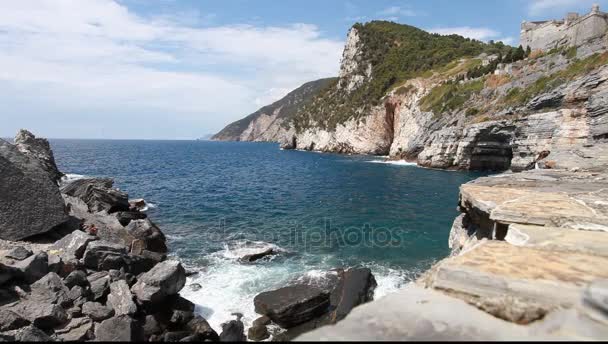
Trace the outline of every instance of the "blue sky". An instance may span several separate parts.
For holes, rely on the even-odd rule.
[[[560,18],[568,11],[588,12],[594,1],[608,10],[608,0],[511,0],[507,1],[475,0],[379,0],[373,1],[351,0],[255,0],[21,0],[0,2],[0,137],[10,137],[20,128],[27,128],[42,136],[57,138],[189,139],[216,132],[229,122],[236,120],[281,97],[306,81],[337,75],[343,44],[348,30],[353,23],[381,19],[404,23],[442,34],[456,33],[481,40],[500,40],[517,46],[521,20]]]

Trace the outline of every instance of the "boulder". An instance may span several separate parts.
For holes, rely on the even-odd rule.
[[[266,316],[262,316],[254,321],[252,325],[248,330],[248,339],[252,341],[261,341],[270,337],[267,326],[271,323],[271,319]]]
[[[71,341],[69,342],[78,341],[85,341],[91,338],[93,334],[93,329],[94,325],[90,318],[77,318],[73,319],[67,324],[63,327],[54,331],[56,336],[63,341]]]
[[[61,192],[69,196],[79,198],[87,204],[89,211],[93,213],[103,211],[110,213],[129,210],[128,195],[125,193],[113,188],[113,180],[108,178],[92,178],[88,179],[82,179],[76,180],[62,187]]]
[[[134,210],[141,212],[146,210],[147,208],[147,204],[145,200],[141,198],[139,199],[137,199],[129,200],[130,207],[133,211]]]
[[[92,269],[99,270],[119,269],[127,264],[126,263],[124,258],[127,254],[127,249],[123,245],[110,243],[105,241],[95,241],[88,244],[87,248],[84,254],[83,261],[85,266]]]
[[[252,254],[248,254],[238,259],[242,262],[248,263],[252,263],[261,259],[272,256],[277,254],[277,253],[274,249],[270,248],[269,248],[265,250],[264,251]]]
[[[5,264],[0,263],[0,285],[1,285],[13,279],[18,277],[18,271],[14,268],[9,266],[3,265]]]
[[[134,315],[137,311],[137,307],[133,300],[133,297],[129,288],[128,284],[123,280],[119,280],[114,282],[110,285],[110,293],[107,298],[107,305],[115,310],[115,316],[126,315]]]
[[[21,246],[17,246],[9,251],[6,255],[7,258],[15,259],[20,261],[25,259],[33,255],[32,251]]]
[[[180,262],[176,261],[165,261],[158,264],[149,271],[142,275],[131,289],[140,302],[147,302],[156,303],[163,300],[168,296],[177,294],[183,287],[186,281],[185,271]]]
[[[178,342],[182,341],[182,339],[187,337],[191,334],[190,333],[186,331],[175,331],[171,332],[166,332],[163,336],[163,341],[166,342]]]
[[[342,320],[354,307],[373,300],[373,293],[377,285],[377,283],[369,268],[353,268],[345,270],[338,270],[339,281],[332,291],[330,296],[331,310],[329,316],[332,323]]]
[[[127,259],[125,259],[127,266],[129,272],[136,275],[150,271],[155,265],[166,259],[166,255],[145,250],[138,255],[133,254],[129,255]]]
[[[55,251],[66,261],[74,258],[78,259],[82,258],[84,254],[88,244],[93,241],[97,240],[97,238],[79,230],[75,231],[56,242],[51,246],[50,250]]]
[[[71,302],[73,306],[78,307],[82,306],[83,304],[87,302],[87,296],[89,295],[86,289],[80,286],[73,286],[70,290],[68,294],[69,299]]]
[[[97,302],[85,302],[82,307],[82,313],[97,322],[105,320],[113,316],[114,310]]]
[[[70,266],[66,267],[64,262],[61,258],[60,256],[51,253],[51,254],[48,255],[47,267],[49,272],[53,272],[63,277],[64,277],[72,271]]]
[[[142,220],[147,218],[147,214],[137,211],[120,211],[122,212],[117,212],[115,215],[121,225],[126,226],[130,223],[135,220]]]
[[[40,252],[37,254],[29,257],[21,261],[16,261],[10,266],[16,270],[19,277],[29,283],[32,283],[36,281],[47,274],[49,269],[48,266],[48,255],[44,252]]]
[[[15,336],[15,340],[19,342],[51,342],[54,340],[40,329],[34,326],[28,326],[18,331]]]
[[[130,235],[136,239],[141,240],[145,243],[145,249],[150,251],[163,253],[167,253],[166,239],[164,235],[158,227],[148,219],[144,219],[140,220],[135,220],[130,222],[125,228]]]
[[[245,342],[247,339],[244,332],[244,325],[241,320],[242,315],[238,314],[236,320],[232,320],[225,323],[221,324],[222,332],[219,337],[221,342]]]
[[[45,233],[67,220],[65,206],[58,187],[49,177],[38,161],[22,153],[14,146],[3,140],[0,140],[0,239],[16,241],[39,234]]]
[[[9,309],[0,309],[0,332],[3,332],[18,329],[23,327],[29,325],[29,321],[23,317],[13,311]]]
[[[193,319],[188,322],[187,326],[189,330],[195,334],[199,335],[201,339],[200,341],[210,341],[215,342],[219,341],[219,337],[217,333],[211,327],[205,319],[198,315],[196,315]]]
[[[306,322],[327,312],[330,304],[330,294],[325,290],[304,284],[289,286],[272,291],[264,292],[257,295],[254,299],[255,311],[259,314],[266,315],[275,323],[284,328],[290,328]]]
[[[71,302],[69,295],[69,290],[60,277],[55,272],[51,272],[31,285],[31,292],[29,300],[43,304],[54,304],[62,306],[68,306]]]
[[[143,341],[143,330],[141,325],[139,322],[127,315],[119,315],[105,320],[95,327],[95,335],[96,341],[120,341],[124,342],[129,341]]]
[[[146,340],[151,337],[149,336],[158,335],[162,333],[163,329],[154,315],[148,315],[144,318],[143,323],[143,331],[144,337]]]
[[[101,271],[92,274],[87,277],[90,286],[90,290],[92,295],[93,300],[99,300],[104,298],[109,293],[110,277],[106,271]]]
[[[26,319],[35,326],[41,329],[47,330],[63,324],[67,321],[67,314],[63,308],[56,304],[47,303],[31,300],[25,300],[15,305],[15,306],[10,309],[20,316]]]
[[[37,159],[43,169],[51,180],[56,183],[60,181],[64,174],[59,171],[56,165],[53,153],[50,147],[48,140],[44,138],[38,138],[27,130],[21,129],[14,138],[14,143],[17,149],[22,153],[30,157]]]
[[[84,287],[88,285],[88,283],[87,276],[85,272],[81,270],[75,270],[70,273],[64,280],[64,282],[68,288],[71,288],[75,286],[79,286]]]

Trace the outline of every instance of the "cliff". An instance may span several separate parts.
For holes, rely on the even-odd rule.
[[[212,140],[223,141],[278,141],[283,139],[289,129],[288,123],[297,109],[308,101],[321,90],[333,82],[336,78],[328,78],[307,83],[296,89],[291,92],[283,98],[270,105],[264,107],[246,117],[227,126],[219,132],[211,137]]]

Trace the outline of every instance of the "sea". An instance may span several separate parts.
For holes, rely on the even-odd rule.
[[[255,318],[253,298],[261,292],[278,288],[302,279],[322,278],[327,271],[335,268],[366,267],[371,269],[378,284],[373,298],[379,299],[410,282],[434,263],[448,255],[448,235],[457,211],[459,186],[483,174],[425,169],[406,162],[392,162],[382,157],[332,154],[281,150],[277,144],[266,143],[192,141],[96,140],[50,139],[58,167],[71,178],[94,177],[113,177],[116,187],[128,193],[131,198],[144,198],[148,204],[147,214],[166,234],[171,255],[180,259],[188,270],[199,273],[189,277],[181,295],[197,304],[197,311],[219,332],[222,323],[235,318],[232,313],[241,313],[247,327]],[[280,254],[248,265],[239,262],[239,256],[271,247]]]

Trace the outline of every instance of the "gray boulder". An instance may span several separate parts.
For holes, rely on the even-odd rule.
[[[267,316],[263,316],[253,321],[252,326],[248,330],[248,339],[252,341],[260,341],[269,338],[270,336],[267,326],[271,323],[271,319]]]
[[[17,246],[9,251],[6,255],[7,258],[15,259],[20,261],[25,259],[33,255],[32,251],[21,246]]]
[[[165,253],[167,252],[166,239],[164,235],[158,227],[148,219],[144,219],[140,220],[135,220],[130,222],[126,227],[127,232],[136,239],[142,240],[145,244],[145,250],[154,252]]]
[[[108,319],[114,315],[114,310],[97,302],[85,302],[82,307],[82,313],[90,318],[95,321],[102,321]]]
[[[85,341],[91,338],[93,334],[93,330],[94,326],[92,321],[88,318],[84,317],[82,318],[77,318],[73,319],[67,324],[63,327],[54,331],[56,336],[63,341]]]
[[[143,330],[141,324],[134,319],[126,315],[121,315],[105,320],[95,327],[95,335],[96,341],[104,341],[108,342],[113,341],[123,341],[121,342],[139,341],[143,341]]]
[[[53,339],[40,329],[34,326],[28,326],[18,331],[15,336],[15,340],[19,342],[53,342]]]
[[[123,280],[119,280],[114,282],[110,286],[110,293],[107,299],[107,305],[115,310],[115,315],[134,315],[137,311],[137,307],[133,300],[133,297],[129,288],[128,284]]]
[[[26,319],[32,324],[37,327],[44,330],[53,328],[62,325],[68,320],[66,311],[60,306],[56,304],[46,303],[33,300],[24,300],[10,309],[20,316]]]
[[[179,261],[165,261],[158,264],[149,271],[141,276],[131,290],[139,301],[155,303],[162,301],[168,296],[175,295],[184,287],[186,281],[185,270]]]
[[[257,295],[254,299],[255,311],[259,314],[266,315],[274,322],[283,328],[290,328],[306,322],[327,312],[330,304],[330,294],[325,290],[304,284],[281,288],[277,290],[265,292]]]
[[[124,259],[127,253],[127,249],[123,245],[110,243],[105,241],[95,241],[88,244],[83,259],[84,265],[89,268],[99,270],[119,269],[127,264]]]
[[[79,286],[83,287],[88,285],[88,283],[87,276],[85,272],[81,270],[75,270],[70,273],[64,280],[65,283],[68,288],[71,288],[75,286]]]
[[[13,311],[9,309],[0,309],[0,332],[3,332],[18,329],[23,327],[29,325],[29,321],[23,317]]]
[[[93,300],[98,300],[102,299],[109,294],[110,277],[107,271],[101,271],[92,274],[87,277],[87,280],[90,286],[90,290],[92,295]]]
[[[65,260],[69,260],[73,258],[79,259],[83,257],[87,246],[91,242],[97,240],[97,238],[79,230],[77,230],[64,237],[52,245],[51,250],[59,251],[59,255]]]
[[[113,188],[113,180],[108,178],[90,178],[76,180],[66,185],[62,186],[61,192],[69,196],[78,198],[86,203],[90,212],[96,212],[105,211],[109,213],[113,213],[121,211],[129,211],[128,194]]]
[[[46,172],[41,166],[39,161],[22,153],[14,146],[3,140],[0,140],[0,239],[16,241],[49,231],[67,220],[64,202],[60,194],[58,186],[49,178]]]
[[[48,263],[48,255],[44,252],[40,252],[37,254],[29,257],[21,261],[14,261],[13,264],[7,265],[16,271],[16,276],[28,283],[32,283],[36,281],[47,274],[49,270]]]
[[[196,315],[193,319],[188,322],[187,326],[190,331],[200,336],[200,341],[210,341],[215,342],[219,341],[219,337],[215,330],[214,330],[202,316]]]
[[[148,216],[144,213],[139,211],[120,211],[122,212],[117,212],[115,215],[121,225],[126,226],[131,222],[135,220],[140,220],[148,218],[146,217]]]
[[[55,272],[51,272],[31,285],[31,294],[29,300],[44,304],[56,304],[62,306],[68,306],[71,302],[69,295],[69,290],[60,277]]]
[[[237,316],[237,320],[232,320],[225,323],[221,324],[222,332],[219,337],[221,342],[243,342],[247,341],[247,337],[245,336],[244,329],[244,325],[240,319],[243,317],[239,314],[234,314]]]
[[[30,157],[37,159],[41,165],[43,169],[48,175],[51,180],[56,183],[60,181],[64,174],[59,171],[56,165],[53,153],[47,139],[43,138],[38,138],[27,130],[21,129],[14,138],[14,143],[17,149],[22,153]]]

